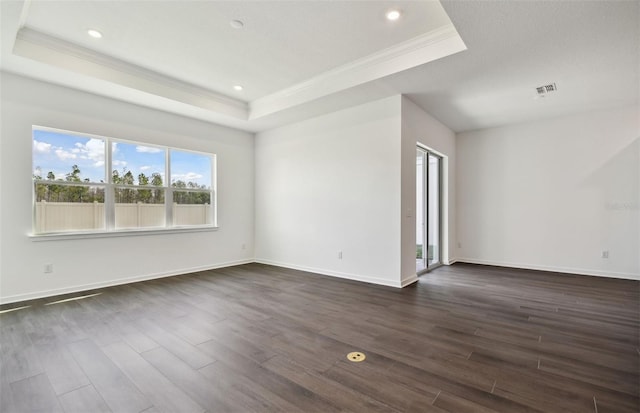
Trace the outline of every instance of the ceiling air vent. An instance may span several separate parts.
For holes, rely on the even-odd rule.
[[[544,85],[536,88],[538,98],[539,97],[544,97],[548,94],[557,91],[557,87],[555,83],[551,83],[551,84]]]

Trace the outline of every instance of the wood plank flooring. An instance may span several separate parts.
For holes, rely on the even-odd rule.
[[[380,412],[640,412],[639,282],[460,264],[440,268],[421,277],[418,283],[402,290],[337,279],[260,264],[251,264],[6,306],[2,310],[29,304],[29,308],[0,314],[0,412],[14,412]],[[345,355],[353,350],[366,353],[366,361],[352,364]],[[92,294],[99,295],[53,304],[56,300]]]

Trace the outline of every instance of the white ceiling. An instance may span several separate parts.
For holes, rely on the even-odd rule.
[[[26,20],[26,26],[99,52],[223,94],[232,94],[242,100],[251,101],[316,76],[324,72],[450,23],[445,11],[435,2],[365,2],[349,1],[328,3],[323,1],[191,1],[128,1],[85,2],[31,1]],[[390,3],[402,8],[406,17],[401,24],[394,24],[383,17]],[[96,41],[85,34],[89,26],[103,31],[104,38]],[[230,21],[236,19],[245,22],[241,31],[231,27]],[[243,93],[235,93],[232,86],[238,84],[245,86]]]
[[[636,103],[640,92],[640,1],[545,2],[495,1],[284,1],[50,1],[2,0],[2,69],[142,105],[252,131],[262,130],[401,92],[457,132]],[[534,99],[536,85],[557,82],[558,92],[545,98]],[[401,20],[388,22],[383,14],[393,6],[402,10]],[[105,34],[101,40],[88,37],[85,31],[93,27]],[[243,29],[233,29],[228,23],[235,18],[244,21]],[[241,93],[232,89],[237,83],[245,87]]]
[[[405,94],[427,111],[456,131],[462,131],[520,122],[540,120],[565,115],[639,103],[640,92],[640,1],[451,1],[442,3],[469,50],[389,77],[384,81],[398,92]],[[555,81],[558,88],[557,93],[535,100],[535,87],[547,84]]]

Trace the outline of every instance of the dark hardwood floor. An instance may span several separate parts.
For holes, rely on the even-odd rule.
[[[421,277],[418,283],[402,290],[347,281],[264,265],[252,264],[92,291],[93,297],[47,305],[60,297],[21,303],[30,307],[0,314],[0,408],[1,412],[325,412],[639,412],[639,282],[460,264],[438,269]],[[346,360],[347,352],[364,351],[366,360],[357,364]]]

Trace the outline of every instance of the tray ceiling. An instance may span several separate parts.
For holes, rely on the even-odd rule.
[[[638,103],[640,84],[640,2],[612,2],[420,1],[109,1],[66,1],[2,0],[0,69],[125,101],[246,130],[260,131],[401,92],[456,132]],[[552,96],[536,99],[536,87],[554,82],[558,89]],[[394,7],[402,13],[397,21],[386,20],[385,13]],[[99,30],[103,36],[99,40],[86,35],[89,28]],[[234,19],[243,22],[240,30],[231,26]]]

